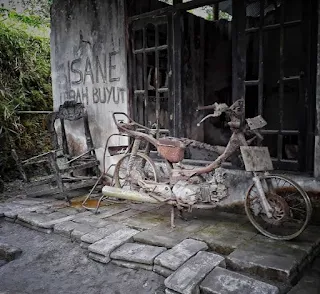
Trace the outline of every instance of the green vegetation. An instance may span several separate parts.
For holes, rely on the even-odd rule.
[[[12,167],[12,162],[4,152],[15,148],[21,157],[25,157],[33,155],[46,149],[48,145],[48,141],[44,139],[45,131],[45,127],[43,121],[43,116],[35,115],[21,115],[17,114],[17,110],[52,110],[52,101],[50,69],[50,44],[49,35],[50,29],[48,19],[32,15],[22,15],[4,8],[0,8],[0,150],[3,152],[0,155],[0,177],[10,167]]]

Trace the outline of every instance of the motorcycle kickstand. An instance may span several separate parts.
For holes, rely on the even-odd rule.
[[[175,227],[175,207],[173,204],[171,207],[171,229],[174,229]]]
[[[178,217],[184,221],[188,221],[188,219],[184,214],[184,210],[182,209],[177,208],[178,210]]]

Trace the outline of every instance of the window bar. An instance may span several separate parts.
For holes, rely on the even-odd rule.
[[[283,23],[283,27],[292,27],[296,26],[301,25],[302,20],[294,20],[296,21],[292,21]],[[263,27],[263,31],[271,30],[275,30],[280,28],[281,24],[274,24],[270,25],[267,25]],[[259,31],[260,28],[258,27],[254,27],[246,29],[246,33],[254,33],[258,31]]]
[[[279,90],[279,110],[280,130],[284,129],[283,128],[283,120],[284,90],[284,17],[285,15],[284,2],[283,0],[281,1],[280,10],[280,62],[280,69]],[[283,136],[279,134],[278,139],[278,161],[281,161],[282,159]]]
[[[172,135],[172,130],[174,130],[174,123],[173,119],[170,119],[174,109],[174,98],[173,100],[174,90],[173,79],[172,75],[173,63],[174,58],[173,55],[173,18],[171,14],[168,18],[167,31],[167,39],[166,41],[168,45],[168,50],[167,52],[168,56],[167,61],[167,65],[168,85],[167,83],[168,91],[168,99],[167,103],[168,114],[167,112],[168,123],[167,128],[169,128]]]
[[[145,89],[144,96],[144,120],[143,124],[146,125],[147,121],[147,116],[148,98],[148,77],[147,58],[147,54],[145,51],[143,54],[143,63],[144,81],[144,91]],[[147,46],[146,35],[146,27],[143,27],[143,48],[144,50]]]
[[[263,34],[264,18],[264,14],[265,0],[261,0],[260,3],[260,18],[259,39],[259,74],[258,95],[258,114],[263,115],[263,99],[264,71],[264,58],[263,53],[264,55],[263,46],[263,39],[264,41]]]
[[[160,117],[160,106],[159,87],[159,76],[160,78],[159,71],[159,53],[158,49],[159,43],[159,34],[158,25],[156,25],[155,28],[155,72],[155,81],[156,101],[156,117],[157,131],[157,137],[159,137],[159,131],[160,125],[159,127]]]
[[[138,106],[138,95],[136,94],[137,86],[137,79],[136,79],[138,71],[137,66],[136,60],[137,56],[133,53],[132,55],[131,53],[132,58],[133,68],[133,73],[134,73],[131,77],[132,84],[133,90],[133,113],[134,111],[133,115],[135,118],[138,117],[140,119],[139,115]],[[131,38],[132,53],[135,49],[134,38]],[[134,31],[132,31],[132,36],[134,36]],[[139,119],[138,121],[141,122]]]

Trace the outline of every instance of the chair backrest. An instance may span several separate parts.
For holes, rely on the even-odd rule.
[[[89,127],[88,116],[87,112],[83,104],[75,101],[65,101],[64,104],[60,105],[59,110],[53,113],[52,114],[49,120],[49,130],[52,134],[52,143],[55,149],[59,149],[58,136],[54,126],[56,121],[60,119],[61,129],[63,154],[70,155],[68,145],[66,130],[65,125],[65,121],[72,121],[83,120],[83,123],[86,141],[87,146],[87,150],[91,150],[94,155],[94,148],[92,138]]]

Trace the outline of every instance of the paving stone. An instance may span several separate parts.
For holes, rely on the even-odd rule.
[[[17,258],[22,254],[22,250],[20,248],[10,245],[9,244],[0,242],[0,259],[4,259],[7,261],[11,261]]]
[[[153,265],[154,260],[157,256],[167,250],[163,247],[158,247],[154,246],[135,243],[125,243],[110,254],[111,259],[112,259],[131,262],[144,264]]]
[[[111,206],[107,206],[105,210],[104,210],[100,213],[96,215],[99,218],[104,219],[115,215],[122,212],[129,210],[130,208],[125,205],[109,205]]]
[[[84,216],[80,217],[76,216],[73,218],[73,221],[78,223],[87,224],[93,227],[100,228],[104,227],[109,224],[109,223],[99,218],[94,215],[89,215],[91,216]]]
[[[199,284],[211,270],[218,266],[222,266],[225,267],[225,260],[222,256],[212,253],[208,252],[200,251],[195,256],[190,259],[164,281],[166,287],[172,290],[182,294],[200,294]]]
[[[18,219],[31,225],[43,228],[53,228],[55,224],[70,220],[74,217],[72,216],[67,216],[61,213],[57,212],[50,214],[40,214],[34,213],[30,212],[32,213],[23,213],[18,215]]]
[[[13,223],[16,221],[16,218],[14,218],[4,217],[5,221]]]
[[[136,242],[153,245],[158,246],[162,246],[167,248],[171,248],[192,235],[195,231],[199,230],[203,225],[199,222],[184,222],[181,224],[177,224],[177,226],[174,230],[170,227],[170,223],[165,224],[167,225],[162,225],[155,228],[144,231],[134,236],[135,243]]]
[[[5,217],[14,219],[17,218],[18,215],[22,213],[34,212],[38,209],[42,209],[45,207],[41,206],[34,206],[30,207],[24,206],[26,207],[22,207],[10,210],[5,211],[4,214]]]
[[[56,212],[56,209],[51,207],[41,207],[43,208],[39,208],[35,210],[33,211],[40,214],[50,214]]]
[[[257,233],[253,227],[247,225],[247,223],[241,224],[233,222],[224,221],[216,224],[208,226],[203,229],[196,232],[192,237],[196,239],[201,240],[207,243],[211,250],[224,255],[227,255],[234,251],[241,244],[246,241],[251,239],[257,235]]]
[[[279,280],[280,281],[291,281],[295,276],[297,272],[298,266],[305,263],[307,255],[306,251],[299,249],[290,247],[289,242],[283,242],[279,241],[275,242],[264,241],[255,239],[257,240],[251,240],[243,244],[227,257],[227,262],[230,267],[237,270],[241,270],[259,275],[266,278]]]
[[[129,227],[140,230],[144,230],[153,229],[157,226],[161,224],[170,224],[170,214],[168,215],[162,215],[150,212],[143,212],[139,214],[128,219],[124,221],[124,224],[128,226]]]
[[[78,219],[79,218],[93,215],[93,212],[91,211],[82,211],[84,212],[80,212],[75,215]],[[60,209],[59,210],[60,212]]]
[[[17,204],[29,206],[33,206],[41,204],[47,204],[51,205],[49,204],[55,201],[54,200],[48,199],[23,199],[19,200],[14,200],[10,203],[15,203]]]
[[[141,263],[131,262],[119,260],[112,260],[111,262],[116,265],[132,269],[142,269],[150,271],[152,271],[153,268],[152,265],[149,265]]]
[[[124,243],[132,241],[132,237],[139,232],[139,231],[132,229],[126,228],[120,230],[91,245],[88,248],[89,251],[100,255],[105,258],[110,260],[110,255],[112,251],[119,247]]]
[[[291,242],[281,241],[276,240],[260,235],[260,234],[256,236],[251,240],[270,244],[272,246],[281,246],[283,245],[292,248],[304,251],[309,255],[312,255],[313,251],[320,245],[320,237],[319,232],[314,232],[305,230],[307,231],[304,232],[298,237],[292,240],[289,241]]]
[[[319,273],[320,275],[320,257],[317,257],[313,262],[312,266],[312,270]]]
[[[113,224],[108,224],[107,226],[103,228],[99,228],[92,231],[87,234],[86,234],[81,237],[81,241],[89,244],[89,245],[94,243],[117,231],[126,227],[120,224],[115,224],[111,223]]]
[[[91,252],[90,251],[88,257],[92,259],[101,263],[105,263],[106,264],[110,262],[110,258],[102,255],[100,254],[98,254]]]
[[[63,235],[69,238],[71,238],[71,233],[78,225],[78,224],[72,221],[66,221],[54,225],[54,232],[58,234]]]
[[[30,224],[25,222],[18,219],[17,218],[16,223],[33,230],[35,230],[43,233],[50,234],[54,231],[53,230],[52,228],[44,228],[33,225]]]
[[[163,206],[163,204],[159,204],[141,203],[133,203],[131,202],[127,204],[127,206],[134,210],[143,211],[145,212],[153,210],[158,209],[162,206]],[[167,206],[166,203],[165,206]]]
[[[223,268],[217,267],[213,269],[200,285],[201,293],[206,294],[228,294],[232,293],[255,294],[279,294],[279,289],[274,286],[251,278],[235,272],[230,271]]]
[[[166,288],[165,290],[165,294],[180,294],[177,292]]]
[[[201,241],[190,239],[186,239],[175,246],[171,249],[163,253],[156,257],[154,263],[161,266],[173,271],[177,270],[180,266],[197,253],[202,250],[207,250],[208,248],[207,244]]]
[[[165,277],[168,277],[175,272],[167,268],[155,264],[153,267],[153,271]]]
[[[291,289],[288,293],[289,294],[319,294],[320,292],[320,282],[319,273],[317,272],[311,272],[313,273],[308,273],[304,276],[302,278],[298,283],[298,284]]]
[[[71,207],[63,207],[65,208],[58,209],[58,211],[64,214],[69,215],[76,215],[80,213],[78,209]]]
[[[86,234],[93,231],[95,228],[87,224],[82,224],[78,223],[74,228],[71,233],[71,239],[72,241],[81,242],[81,237]]]
[[[124,211],[114,215],[108,218],[108,220],[117,221],[122,221],[139,214],[143,212],[138,210],[129,209],[129,210]]]

